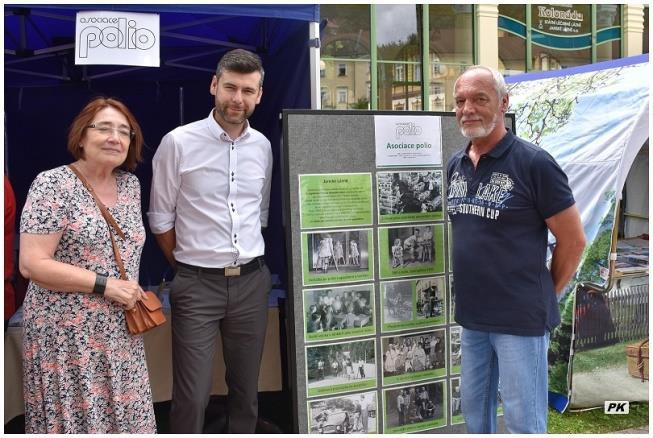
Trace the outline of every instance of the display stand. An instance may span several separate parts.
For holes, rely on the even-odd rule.
[[[460,134],[454,113],[359,111],[285,111],[283,115],[284,189],[284,218],[289,275],[288,324],[289,380],[293,398],[295,433],[405,433],[409,432],[464,433],[460,408],[460,327],[453,322],[454,293],[449,246],[449,225],[446,213],[446,163],[450,155],[467,142]],[[508,117],[507,126],[514,127],[514,118]]]

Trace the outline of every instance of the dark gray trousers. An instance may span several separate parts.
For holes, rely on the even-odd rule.
[[[172,334],[173,383],[170,419],[171,433],[202,433],[205,410],[208,404],[212,385],[212,367],[218,333],[221,333],[228,391],[228,427],[230,433],[254,433],[258,412],[258,378],[267,324],[268,293],[271,287],[271,277],[268,267],[264,265],[258,269],[243,276],[233,277],[193,270],[179,266],[170,290]]]

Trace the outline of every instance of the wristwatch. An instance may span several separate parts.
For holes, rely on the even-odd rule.
[[[108,276],[101,274],[96,274],[96,277],[94,287],[92,292],[95,294],[103,295],[106,289],[106,287]]]

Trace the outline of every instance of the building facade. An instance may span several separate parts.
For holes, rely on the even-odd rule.
[[[322,109],[360,109],[452,111],[453,84],[458,75],[470,65],[481,64],[497,68],[506,76],[528,72],[553,70],[648,53],[648,4],[543,4],[517,5],[461,4],[401,5],[381,4],[334,5],[322,4],[321,8],[321,33],[320,85]]]

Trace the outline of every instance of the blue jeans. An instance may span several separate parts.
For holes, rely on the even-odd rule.
[[[547,363],[547,355],[549,340],[549,332],[541,336],[519,336],[462,329],[461,389],[462,409],[468,433],[495,433],[499,382],[501,377],[500,391],[504,412],[504,421],[507,433],[547,433],[548,370]]]

